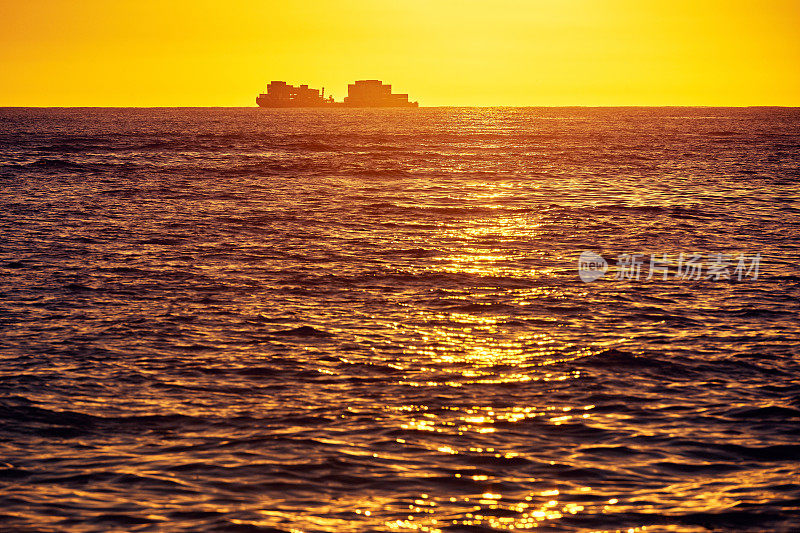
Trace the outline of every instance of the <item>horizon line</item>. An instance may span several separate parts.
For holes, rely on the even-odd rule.
[[[478,109],[501,108],[730,108],[734,109],[757,108],[776,108],[795,109],[800,108],[800,104],[795,105],[775,104],[712,105],[706,104],[663,104],[651,105],[631,104],[609,105],[583,105],[579,104],[565,105],[509,105],[442,105],[426,106],[420,105],[417,109],[426,108],[430,109],[443,108],[474,108]],[[13,105],[0,105],[0,109],[284,109],[312,109],[317,110],[330,108],[320,107],[310,107],[264,108],[257,106],[184,106],[160,105],[70,105],[61,106]],[[347,108],[341,107],[329,109],[347,110],[380,109],[401,109],[392,107],[359,107]]]

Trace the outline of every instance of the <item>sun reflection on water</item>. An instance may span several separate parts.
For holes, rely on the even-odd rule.
[[[575,515],[584,511],[585,506],[579,504],[559,502],[556,498],[560,493],[557,489],[548,490],[517,495],[513,498],[507,498],[497,492],[486,492],[469,496],[433,497],[425,493],[408,504],[406,519],[387,521],[383,525],[396,530],[412,530],[435,532],[455,526],[487,526],[494,529],[510,531],[524,529],[532,529],[561,518],[566,515]]]

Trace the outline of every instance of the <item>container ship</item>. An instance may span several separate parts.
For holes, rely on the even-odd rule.
[[[324,90],[313,89],[305,85],[296,86],[290,85],[283,81],[271,81],[267,87],[267,93],[261,94],[255,99],[259,107],[277,108],[300,107],[341,107],[360,108],[383,107],[418,107],[418,102],[410,102],[407,94],[394,94],[391,90],[391,85],[384,84],[379,80],[359,80],[354,83],[348,85],[348,96],[341,102],[336,102],[332,96],[325,97]]]

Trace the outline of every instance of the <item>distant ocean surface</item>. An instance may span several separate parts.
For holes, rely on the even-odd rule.
[[[0,531],[229,531],[233,532],[500,531],[798,531],[800,517],[800,110],[775,108],[481,108],[269,110],[256,109],[0,109]],[[593,251],[609,264],[604,276],[586,283],[579,274],[579,255]],[[678,269],[691,254],[703,255],[702,276],[680,276]],[[709,277],[713,255],[731,258],[725,276]],[[641,278],[625,275],[626,257],[643,256]],[[645,279],[655,253],[669,268]],[[743,256],[750,274],[735,269]]]

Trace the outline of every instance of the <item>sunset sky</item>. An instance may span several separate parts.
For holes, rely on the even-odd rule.
[[[347,83],[364,78],[379,78],[425,105],[800,105],[800,0],[772,1],[642,0],[446,0],[283,2],[259,0],[111,0],[0,0],[0,106],[254,106],[255,97],[272,79],[323,87],[338,99],[345,97]]]

